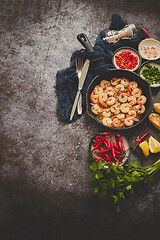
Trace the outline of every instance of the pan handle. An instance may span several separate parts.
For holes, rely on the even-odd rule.
[[[94,49],[93,49],[89,40],[87,36],[85,35],[87,34],[81,33],[77,36],[78,41],[79,41],[86,49],[90,51],[94,51]]]

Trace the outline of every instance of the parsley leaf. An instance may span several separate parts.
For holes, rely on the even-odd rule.
[[[114,205],[117,212],[120,212],[120,200],[125,199],[128,195],[128,193],[133,194],[142,190],[144,185],[149,183],[153,180],[152,176],[160,169],[160,160],[153,164],[145,167],[142,167],[138,161],[136,161],[132,160],[131,165],[126,164],[125,167],[121,166],[120,167],[118,163],[113,163],[109,166],[107,170],[103,170],[104,165],[105,167],[105,162],[101,162],[93,161],[90,165],[90,169],[93,171],[91,175],[91,180],[95,194],[98,194],[100,198],[103,198],[108,196],[112,200]]]

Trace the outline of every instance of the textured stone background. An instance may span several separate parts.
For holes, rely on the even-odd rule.
[[[138,1],[116,0],[91,0],[56,0],[0,0],[0,129],[0,240],[29,240],[54,239],[58,240],[69,239],[113,239],[117,240],[126,239],[133,239],[140,240],[152,238],[154,240],[159,239],[160,201],[160,183],[155,183],[151,190],[144,195],[129,199],[124,204],[122,214],[116,215],[110,203],[104,200],[100,200],[93,195],[92,187],[90,181],[90,172],[87,159],[88,147],[91,137],[102,128],[98,125],[85,114],[73,124],[65,124],[58,119],[56,111],[55,75],[58,70],[69,66],[70,57],[73,52],[82,48],[76,37],[81,32],[85,32],[93,45],[98,33],[110,24],[112,13],[118,13],[127,21],[146,28],[152,37],[160,40],[159,21],[160,23],[159,1],[153,0]]]

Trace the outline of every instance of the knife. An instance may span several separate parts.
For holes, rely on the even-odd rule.
[[[88,59],[87,58],[83,66],[81,75],[79,81],[78,89],[73,105],[72,110],[70,116],[70,121],[71,121],[74,115],[76,108],[80,93],[85,81],[87,73],[89,68],[90,60]]]

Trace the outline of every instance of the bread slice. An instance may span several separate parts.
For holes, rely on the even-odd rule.
[[[156,113],[151,113],[149,116],[149,120],[159,131],[160,129],[160,115]]]
[[[154,103],[154,108],[155,112],[159,113],[160,115],[160,103]]]

